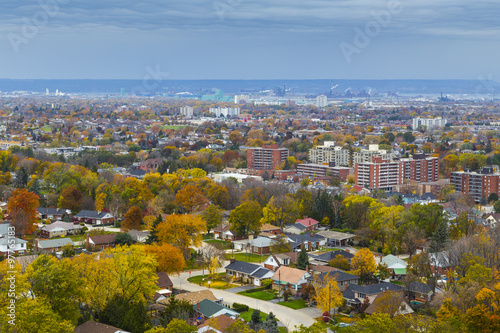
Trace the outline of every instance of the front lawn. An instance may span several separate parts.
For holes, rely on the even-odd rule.
[[[241,318],[247,322],[250,322],[251,318],[252,315],[255,310],[256,309],[249,308],[249,311],[243,312],[240,314],[240,318]],[[265,321],[267,314],[261,311],[260,313],[260,317],[262,321]]]
[[[295,300],[284,302],[285,301],[279,302],[277,304],[285,306],[295,310],[305,308],[307,307],[307,303],[303,300],[301,299],[297,299],[299,300]]]
[[[238,292],[238,294],[249,297],[254,298],[265,301],[269,301],[275,298],[275,296],[274,292],[266,291],[259,291],[255,292],[241,291],[242,292]]]
[[[231,254],[227,253],[226,256],[227,259],[233,258],[239,261],[242,261],[256,263],[263,261],[267,258],[267,255],[262,256],[254,254],[248,253],[247,254],[243,253],[237,253]]]
[[[223,241],[216,239],[207,239],[209,240],[204,240],[205,243],[213,245],[221,244],[223,245],[225,249],[231,249],[232,243],[230,242]]]
[[[222,278],[224,278],[226,273],[218,273],[213,281],[207,273],[205,276],[203,281],[203,275],[199,275],[188,278],[188,281],[192,283],[200,284],[205,287],[209,287],[208,282],[209,281],[211,281],[210,286],[210,288],[219,289],[223,290],[228,289],[235,287],[237,287],[237,285],[228,283]]]

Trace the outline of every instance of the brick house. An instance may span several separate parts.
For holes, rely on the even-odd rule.
[[[91,223],[94,225],[98,225],[111,224],[114,222],[114,218],[112,214],[108,212],[101,212],[85,210],[81,210],[77,215],[73,216],[78,219],[79,222],[87,223]]]
[[[294,295],[300,295],[302,289],[307,283],[307,279],[310,275],[309,273],[303,270],[292,268],[285,266],[280,266],[276,271],[272,277],[273,282],[272,286],[273,290],[278,290],[281,294],[284,290],[288,290]]]
[[[310,232],[316,230],[318,230],[317,229],[319,225],[319,221],[316,220],[308,217],[305,217],[307,218],[295,220],[297,221],[295,222],[303,225],[307,228],[304,230]]]
[[[86,242],[87,248],[92,248],[96,250],[102,250],[100,251],[110,248],[114,248],[115,246],[115,234],[106,234],[108,235],[88,236],[87,234]]]
[[[63,246],[68,245],[74,245],[73,241],[69,238],[55,238],[57,239],[41,240],[37,239],[35,242],[34,248],[34,252],[37,253],[52,253],[56,252],[61,251]]]

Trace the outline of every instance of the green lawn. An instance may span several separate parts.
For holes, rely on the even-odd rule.
[[[230,249],[232,244],[231,242],[228,242],[215,239],[211,239],[207,240],[204,240],[205,243],[216,245],[217,244],[222,244],[226,249]]]
[[[210,288],[219,289],[223,290],[228,289],[235,287],[237,287],[237,285],[228,283],[222,279],[225,275],[225,273],[221,273],[217,274],[217,276],[215,280],[211,280],[208,274],[207,270],[203,282],[203,276],[199,275],[188,278],[188,282],[199,284],[203,283],[202,285],[209,288],[208,281],[211,281]]]
[[[286,302],[282,301],[283,302],[278,302],[277,304],[285,306],[291,308],[295,310],[300,309],[307,307],[307,303],[301,299],[297,299],[299,300],[294,300]]]
[[[72,235],[66,236],[73,240],[74,241],[82,241],[86,239],[86,235],[84,234],[80,235]]]
[[[267,255],[263,255],[262,257],[259,255],[248,253],[249,254],[241,253],[236,253],[232,254],[228,253],[229,254],[226,254],[227,259],[233,258],[239,261],[243,261],[257,263],[261,261],[264,261],[267,257]]]
[[[249,308],[249,311],[243,312],[240,314],[240,318],[241,318],[247,322],[249,322],[251,319],[251,317],[255,309]],[[267,314],[261,311],[260,314],[261,320],[264,321],[266,320]]]
[[[253,292],[241,291],[243,292],[238,292],[238,294],[249,297],[254,298],[261,300],[267,301],[271,300],[275,298],[275,294],[271,292],[265,291],[261,291]]]
[[[181,129],[186,127],[187,126],[175,125],[165,125],[167,126],[163,126],[162,129],[171,129],[176,130]]]

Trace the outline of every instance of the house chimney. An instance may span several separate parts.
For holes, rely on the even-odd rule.
[[[350,250],[348,249],[346,249],[345,252],[350,253]]]
[[[309,234],[312,236],[310,237],[314,237],[314,233]]]
[[[235,258],[231,258],[230,260],[230,264],[231,263],[235,262]]]
[[[201,310],[200,309],[200,304],[198,301],[197,306],[197,311]]]

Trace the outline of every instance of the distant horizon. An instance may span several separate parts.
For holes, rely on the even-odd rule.
[[[161,81],[320,81],[325,80],[330,81],[334,80],[349,81],[478,81],[483,78],[476,78],[472,79],[468,78],[442,78],[438,79],[416,78],[387,78],[379,79],[369,78],[365,79],[355,78],[314,78],[310,79],[294,78],[254,78],[250,79],[244,78],[241,79],[227,78],[162,78]],[[0,80],[16,80],[20,81],[25,80],[31,81],[38,80],[58,80],[62,81],[67,80],[67,81],[74,80],[96,80],[103,81],[107,80],[120,81],[142,80],[145,78],[0,78]],[[486,79],[486,81],[499,82],[499,81]]]

